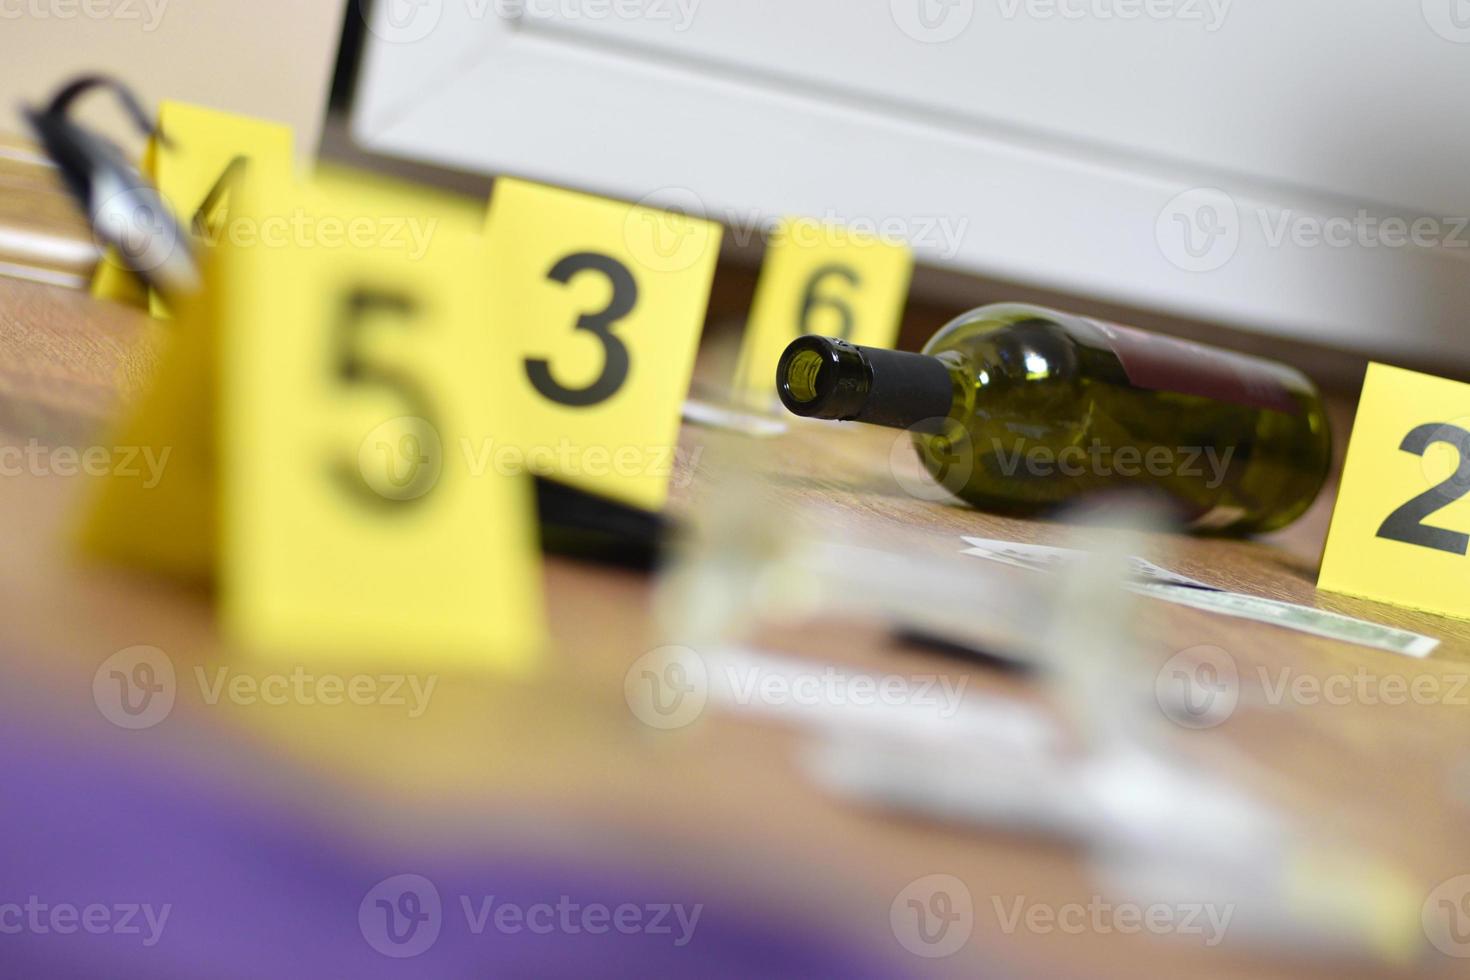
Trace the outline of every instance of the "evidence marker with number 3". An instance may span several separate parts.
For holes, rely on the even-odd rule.
[[[510,393],[517,430],[508,445],[475,447],[493,465],[511,465],[501,450],[518,450],[523,465],[536,475],[648,511],[661,510],[668,497],[680,424],[680,409],[688,393],[719,247],[720,227],[707,221],[506,178],[497,181],[486,220],[487,251],[485,276],[490,283],[490,310],[481,327],[499,350],[513,356],[516,376]]]
[[[1462,618],[1470,618],[1470,487],[1470,385],[1374,363],[1367,372],[1319,578],[1318,588]]]
[[[1288,366],[1027,305],[985,306],[943,327],[920,354],[865,348],[832,338],[805,337],[789,346],[778,367],[775,384],[786,407],[799,416],[862,422],[909,430],[920,459],[931,476],[950,493],[982,509],[1021,515],[1044,513],[1101,491],[1131,489],[1159,497],[1197,530],[1236,533],[1268,532],[1293,522],[1316,500],[1329,471],[1331,439],[1319,392],[1305,376]]]

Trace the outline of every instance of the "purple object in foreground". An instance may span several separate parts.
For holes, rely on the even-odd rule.
[[[738,978],[786,976],[896,977],[907,971],[901,959],[790,923],[773,927],[767,915],[712,886],[654,880],[635,871],[614,875],[541,861],[403,853],[386,860],[341,842],[319,819],[276,809],[199,773],[165,773],[152,758],[123,750],[115,741],[86,746],[10,710],[0,723],[0,975],[31,978],[72,977],[663,977]]]

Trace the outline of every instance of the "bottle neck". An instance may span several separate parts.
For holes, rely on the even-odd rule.
[[[938,422],[949,415],[955,394],[949,368],[941,359],[927,355],[861,347],[833,338],[805,336],[792,343],[783,354],[777,368],[777,390],[785,407],[797,416],[844,421],[855,421],[901,429],[937,429]]]

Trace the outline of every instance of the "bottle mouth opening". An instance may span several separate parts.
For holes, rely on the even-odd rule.
[[[777,393],[787,409],[798,416],[818,418],[838,418],[860,406],[861,401],[855,406],[847,404],[851,399],[843,396],[844,389],[852,387],[852,377],[866,375],[861,356],[857,348],[835,339],[809,335],[796,340],[784,351],[777,368],[776,381]]]
[[[796,352],[787,366],[782,379],[784,393],[799,404],[807,404],[818,400],[822,392],[822,372],[827,369],[830,362],[813,350],[807,349]]]

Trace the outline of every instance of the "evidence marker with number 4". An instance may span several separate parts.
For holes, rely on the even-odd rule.
[[[1139,489],[1163,499],[1197,530],[1246,534],[1275,530],[1299,518],[1318,496],[1330,467],[1331,437],[1319,392],[1305,376],[1289,366],[1031,306],[1006,304],[985,307],[960,317],[941,330],[919,354],[860,347],[837,339],[809,336],[790,344],[779,362],[775,384],[785,407],[799,416],[862,422],[908,430],[926,470],[950,492],[981,509],[1020,515],[1044,513],[1101,491]]]

